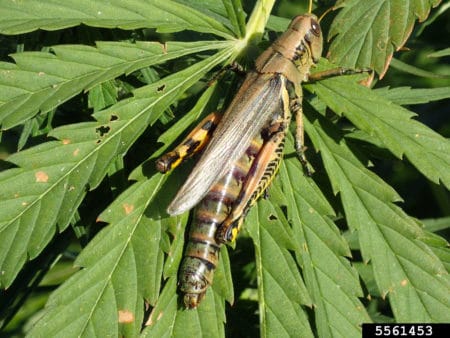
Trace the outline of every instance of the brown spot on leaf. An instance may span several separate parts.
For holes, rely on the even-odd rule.
[[[157,42],[161,47],[161,48],[163,52],[163,54],[167,54],[167,43],[165,42],[163,43]]]
[[[155,310],[154,308],[150,315],[148,319],[145,324],[145,326],[151,326],[155,323],[153,319],[153,318],[156,313],[153,311]],[[163,314],[163,311],[162,311],[160,312],[159,312],[156,320],[158,321],[162,318]]]
[[[78,148],[73,151],[73,156],[78,156],[78,155],[80,151],[80,149]]]
[[[128,215],[129,214],[134,210],[134,206],[135,205],[131,204],[124,203],[123,206],[124,209],[126,214]]]
[[[130,323],[134,322],[134,314],[131,312],[127,310],[119,310],[118,313],[118,319],[119,323],[127,324]]]
[[[403,279],[400,283],[401,286],[407,286],[408,282],[405,278],[404,281]]]
[[[152,326],[154,324],[152,316],[153,316],[153,314],[152,312],[145,324],[145,326]]]
[[[376,73],[372,71],[370,72],[369,72],[367,77],[366,77],[357,83],[368,88],[370,88],[371,85],[374,79],[375,74]]]
[[[63,139],[62,142],[64,145],[70,144],[71,143],[70,139]]]
[[[43,171],[39,171],[35,173],[35,176],[36,182],[41,182],[45,183],[48,182],[48,178],[49,178],[47,174]]]

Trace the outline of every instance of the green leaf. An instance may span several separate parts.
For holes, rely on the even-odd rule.
[[[132,337],[137,336],[143,319],[144,298],[152,305],[156,305],[149,320],[150,324],[163,303],[165,318],[170,318],[171,314],[168,302],[174,301],[174,335],[182,336],[182,332],[202,332],[207,336],[223,336],[224,310],[224,299],[233,300],[233,295],[229,261],[225,246],[221,251],[221,258],[216,273],[217,282],[210,289],[198,310],[188,311],[180,308],[177,313],[177,293],[172,284],[176,277],[183,247],[184,227],[175,225],[174,237],[181,239],[173,242],[173,247],[167,253],[165,276],[169,276],[169,281],[160,296],[164,259],[164,245],[172,218],[168,218],[165,209],[171,199],[167,187],[176,187],[172,182],[167,182],[162,193],[160,191],[168,176],[157,174],[133,185],[122,194],[97,219],[111,224],[96,236],[82,252],[75,264],[84,268],[54,292],[48,303],[43,317],[30,335],[54,334],[61,331],[65,336],[105,336],[114,331]],[[67,319],[74,315],[73,307],[79,310],[76,315],[80,319],[75,325]],[[158,325],[148,330],[152,333],[162,328]],[[80,288],[87,291],[80,294]],[[98,259],[97,254],[103,258]]]
[[[71,98],[83,90],[88,90],[99,84],[123,74],[128,74],[138,69],[161,63],[193,53],[215,49],[231,47],[230,42],[170,42],[165,45],[153,42],[139,42],[135,43],[119,42],[98,42],[96,48],[82,45],[68,45],[51,47],[54,54],[39,52],[28,52],[11,55],[17,64],[0,63],[0,81],[0,85],[6,89],[0,92],[0,122],[3,128],[7,129],[17,125],[35,115],[38,111],[46,112],[52,109]]]
[[[428,78],[450,78],[450,76],[448,76],[437,74],[418,68],[405,63],[397,59],[393,58],[392,58],[390,63],[391,67],[404,72],[409,73],[413,75]]]
[[[440,6],[434,11],[432,13],[429,18],[425,21],[423,23],[417,30],[417,32],[415,32],[415,36],[419,37],[420,36],[421,36],[426,29],[439,18],[449,9],[450,9],[450,3],[444,1],[441,6]]]
[[[28,257],[33,258],[39,254],[52,237],[56,230],[56,224],[61,231],[66,228],[85,194],[87,189],[94,189],[105,176],[109,166],[118,156],[122,156],[149,124],[154,123],[163,111],[188,88],[202,77],[205,72],[228,58],[230,51],[217,54],[184,70],[169,76],[154,84],[140,88],[147,95],[142,98],[136,97],[122,101],[109,109],[95,114],[98,122],[90,122],[67,125],[53,130],[50,135],[59,141],[50,141],[11,156],[7,160],[20,167],[0,173],[0,183],[2,187],[0,194],[0,235],[8,241],[0,248],[1,284],[6,286],[10,284]],[[164,85],[164,91],[157,90]]]
[[[429,54],[428,57],[432,57],[436,58],[448,56],[450,55],[450,47],[448,48],[446,48],[439,51],[434,52]]]
[[[351,152],[345,141],[328,122],[319,113],[305,119],[305,127],[316,149],[320,149],[323,161],[335,192],[340,194],[349,227],[358,232],[361,252],[365,261],[370,261],[373,267],[376,282],[382,296],[388,295],[396,321],[407,322],[413,321],[426,322],[434,321],[443,322],[450,320],[450,279],[441,261],[421,239],[425,234],[416,221],[408,216],[392,202],[399,200],[396,193],[380,179],[365,168]]]
[[[247,22],[246,31],[246,40],[252,39],[258,43],[264,32],[265,27],[275,2],[274,0],[261,0],[256,2],[252,12]]]
[[[89,97],[88,106],[94,109],[94,111],[98,111],[107,107],[113,104],[117,103],[116,96],[117,98],[117,88],[114,83],[114,81],[110,80],[99,85],[91,89],[89,93]]]
[[[383,77],[390,63],[393,53],[401,48],[405,43],[412,31],[415,20],[424,21],[428,15],[431,8],[439,4],[441,0],[416,0],[406,1],[388,0],[372,1],[368,2],[364,0],[338,1],[343,8],[332,23],[327,40],[333,39],[329,51],[328,56],[331,62],[343,66],[355,68],[371,67]]]
[[[245,13],[242,7],[241,0],[223,0],[223,3],[226,9],[230,21],[233,26],[235,35],[240,38],[244,37],[246,32],[245,31]]]
[[[120,196],[99,216],[100,220],[111,223],[98,234],[81,253],[74,264],[83,268],[53,293],[46,305],[46,312],[30,333],[31,336],[62,336],[71,337],[108,336],[115,332],[128,336],[137,336],[143,320],[144,297],[155,303],[159,293],[164,255],[159,246],[163,231],[157,215],[147,216],[146,211],[151,203],[158,205],[157,193],[165,179],[162,175],[156,175],[149,180],[137,183]],[[149,244],[148,239],[153,239]]]
[[[286,30],[290,22],[290,20],[286,18],[282,18],[274,15],[271,15],[267,23],[267,29],[274,30],[272,31],[282,32]]]
[[[215,274],[215,279],[212,286],[215,296],[219,300],[226,300],[229,304],[233,305],[234,301],[234,295],[233,282],[231,272],[231,266],[229,257],[228,253],[228,249],[225,245],[221,247],[219,263],[216,269]],[[221,315],[217,312],[217,316]]]
[[[426,219],[422,220],[423,223],[425,227],[428,231],[434,232],[444,230],[450,228],[450,216],[446,217],[445,217],[437,219]]]
[[[349,76],[329,79],[318,82],[313,86],[305,86],[316,93],[323,102],[338,114],[343,114],[356,126],[370,135],[376,137],[381,144],[392,152],[396,157],[401,158],[405,155],[412,164],[429,179],[436,183],[442,182],[445,186],[450,187],[450,172],[448,168],[450,164],[450,142],[426,126],[412,119],[413,113],[388,101],[367,88],[356,84]]]
[[[282,234],[290,228],[283,227],[282,213],[263,200],[258,203],[258,208],[253,208],[246,219],[247,229],[251,236],[255,245],[256,265],[257,269],[261,333],[261,337],[287,336],[313,337],[305,312],[301,309],[300,304],[310,303],[308,294],[294,260],[285,246],[292,246],[290,237]]]
[[[175,32],[185,30],[191,30],[206,33],[211,33],[229,39],[233,37],[231,32],[223,25],[210,17],[188,6],[169,0],[162,1],[154,0],[141,1],[135,0],[124,2],[120,0],[98,0],[94,2],[86,0],[67,0],[63,2],[52,0],[25,0],[17,2],[12,2],[8,0],[0,0],[0,15],[3,19],[0,24],[0,33],[7,34],[20,34],[39,29],[50,30],[55,30],[84,24],[89,26],[126,29],[149,28],[156,28],[160,32]]]
[[[28,52],[13,55],[16,63],[0,62],[0,121],[3,129],[0,156],[16,146],[14,138],[20,134],[19,147],[36,146],[8,157],[16,168],[0,171],[0,284],[20,302],[40,280],[39,273],[24,279],[34,265],[41,271],[40,261],[52,250],[52,257],[60,253],[48,244],[56,232],[74,224],[74,245],[79,246],[101,226],[105,227],[87,244],[76,261],[79,270],[57,280],[41,282],[45,297],[60,283],[36,321],[36,315],[25,319],[19,315],[10,322],[24,321],[4,332],[17,335],[29,329],[28,336],[101,337],[218,336],[248,335],[248,327],[255,328],[257,315],[262,336],[360,336],[361,322],[380,321],[450,321],[450,257],[448,241],[431,232],[446,228],[447,218],[421,223],[404,213],[396,203],[401,201],[400,195],[364,166],[388,150],[400,158],[406,158],[434,182],[449,183],[449,141],[412,119],[413,113],[394,104],[415,104],[448,98],[449,88],[413,89],[404,87],[369,90],[353,84],[355,77],[328,80],[305,86],[319,96],[311,100],[325,112],[325,103],[346,119],[312,112],[304,95],[305,128],[319,154],[314,156],[311,145],[306,154],[317,172],[306,178],[294,154],[290,135],[286,143],[286,157],[270,190],[271,199],[261,201],[250,212],[245,225],[255,246],[255,263],[248,261],[252,251],[244,252],[238,241],[231,263],[224,245],[213,283],[198,310],[184,311],[177,290],[177,272],[182,256],[188,216],[168,217],[164,210],[185,174],[155,175],[152,160],[180,137],[192,122],[228,101],[229,76],[202,92],[204,75],[214,67],[233,61],[253,37],[260,40],[274,0],[258,0],[245,28],[240,0],[188,0],[72,1],[0,0],[0,31],[13,34],[40,29],[58,29],[82,24],[140,30],[133,32],[92,28],[85,30],[96,39],[133,39],[141,32],[158,41],[226,38],[226,41],[172,42],[98,42],[96,46],[64,45],[51,47],[50,53]],[[387,67],[393,50],[402,46],[412,30],[415,18],[425,19],[438,0],[382,1],[369,4],[360,0],[346,0],[331,33],[344,49],[331,49],[336,59],[357,57],[356,62],[373,64],[380,73]],[[5,50],[29,50],[59,43],[77,43],[78,28],[52,33],[43,32],[3,39]],[[115,197],[118,191],[124,191],[96,218],[109,224],[92,226],[92,220],[84,214],[85,209],[96,210],[96,201]],[[272,16],[267,25],[276,30],[284,30],[290,20]],[[72,98],[84,111],[65,116],[67,104],[60,105]],[[95,113],[91,122],[72,124],[68,121],[86,121],[87,94]],[[225,318],[226,301],[233,303],[234,295],[230,267],[238,290],[236,306],[226,308],[230,318]],[[441,186],[437,200],[445,215],[447,198]],[[14,309],[0,310],[0,323],[6,323]],[[253,282],[257,276],[258,289],[240,282]],[[139,181],[131,184],[124,177],[131,171],[130,179]],[[178,72],[173,72],[186,64],[193,66]],[[405,200],[417,199],[410,191]],[[164,143],[157,151],[156,139]],[[23,269],[24,263],[40,255]],[[142,82],[151,84],[135,90]],[[124,95],[134,95],[116,103]],[[239,311],[249,307],[248,315]],[[444,4],[433,17],[443,12]],[[179,121],[170,120],[179,113]],[[438,127],[446,133],[446,124]]]
[[[169,195],[158,193],[167,176],[158,174],[149,179],[136,183],[121,195],[99,216],[99,220],[111,223],[92,240],[77,259],[76,265],[84,267],[54,293],[48,303],[43,317],[34,328],[30,335],[55,335],[60,331],[65,336],[106,336],[113,332],[119,332],[124,335],[132,337],[137,336],[143,319],[144,297],[151,304],[156,304],[147,324],[152,326],[155,314],[161,322],[147,331],[160,337],[159,331],[169,317],[175,321],[173,335],[182,336],[182,332],[202,332],[207,336],[223,336],[224,308],[224,297],[213,291],[221,288],[218,282],[210,290],[198,310],[188,311],[180,308],[174,283],[177,274],[175,269],[159,297],[163,268],[164,254],[162,250],[165,229],[164,222],[166,218],[165,207],[169,202]],[[220,280],[232,281],[229,275],[229,264],[225,247],[215,276]],[[233,285],[224,285],[222,289],[229,295]],[[184,228],[179,228],[176,236],[183,238]],[[75,316],[80,319],[75,324],[67,318]],[[228,279],[224,275],[224,264],[228,273]],[[169,253],[169,261],[174,256]],[[79,312],[74,314],[73,307]],[[164,315],[159,312],[162,307]]]
[[[209,288],[205,297],[201,304],[197,309],[191,310],[179,309],[177,293],[176,292],[176,278],[174,277],[168,280],[154,309],[153,308],[149,318],[146,323],[147,326],[142,333],[140,337],[193,337],[197,336],[212,337],[225,337],[223,325],[225,318],[224,312],[223,299],[215,294],[212,288]]]
[[[295,254],[301,265],[308,290],[311,294],[314,306],[316,328],[320,337],[343,336],[357,336],[361,334],[361,323],[371,321],[358,298],[362,296],[362,292],[356,272],[344,256],[350,256],[350,252],[347,244],[330,218],[335,213],[312,179],[305,176],[296,158],[285,160],[285,166],[281,167],[280,177],[285,195],[289,201],[288,214],[293,226],[295,240],[299,249]],[[293,152],[293,141],[287,143],[287,153]]]
[[[375,93],[385,98],[390,101],[399,105],[406,105],[421,104],[444,99],[450,98],[450,87],[430,88],[423,88],[413,89],[410,87],[402,87],[392,88],[384,87],[382,88],[375,89]]]

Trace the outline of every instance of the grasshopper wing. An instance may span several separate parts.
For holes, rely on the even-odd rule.
[[[211,140],[200,159],[166,211],[172,215],[178,215],[192,208],[205,196],[215,182],[232,169],[233,165],[245,152],[253,139],[273,118],[274,114],[283,111],[282,91],[285,87],[285,78],[278,74],[264,74],[253,72],[248,75],[235,97],[226,111]]]

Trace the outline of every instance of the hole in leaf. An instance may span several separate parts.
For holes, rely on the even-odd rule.
[[[97,128],[96,127],[96,132],[98,133],[100,137],[102,137],[110,131],[110,127],[108,126],[101,126]]]
[[[167,86],[163,85],[157,88],[157,92],[162,92],[165,88]]]

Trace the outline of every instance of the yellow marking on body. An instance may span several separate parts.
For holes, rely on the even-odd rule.
[[[205,145],[209,142],[212,132],[217,125],[221,118],[221,114],[214,112],[205,117],[175,149],[167,153],[158,159],[156,163],[157,170],[164,173],[169,171],[178,166],[181,162],[197,153],[203,149]],[[208,129],[204,129],[204,126],[208,125],[209,123],[210,125]],[[198,143],[195,147],[191,147],[196,143]]]
[[[233,209],[225,221],[221,224],[216,236],[217,240],[224,242],[229,240],[234,241],[241,228],[243,221],[243,217],[246,209],[252,205],[262,194],[271,182],[279,167],[281,156],[281,152],[277,151],[283,146],[285,131],[281,131],[273,138],[265,143],[254,162],[252,166],[252,175],[248,177],[241,190],[239,198],[239,203],[233,206]],[[271,169],[272,163],[276,164],[275,168]]]
[[[232,231],[232,236],[231,240],[232,242],[235,241],[236,238],[240,230],[240,227],[236,227],[238,228],[233,228]]]

